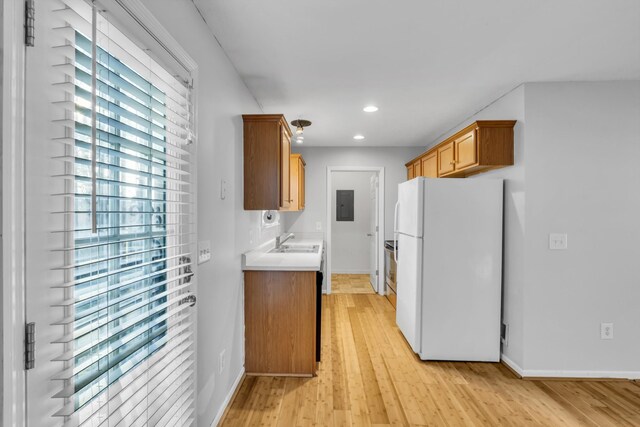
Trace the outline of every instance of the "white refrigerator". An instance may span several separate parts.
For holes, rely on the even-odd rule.
[[[397,297],[396,322],[412,349],[424,360],[479,361],[500,361],[500,340],[503,230],[503,181],[499,179],[433,179],[420,177],[398,185],[398,201],[395,207],[394,228],[397,241]]]

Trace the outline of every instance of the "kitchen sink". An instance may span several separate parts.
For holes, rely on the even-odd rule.
[[[268,252],[271,253],[310,253],[308,254],[314,253],[318,253],[320,246],[318,245],[284,245],[273,249]]]

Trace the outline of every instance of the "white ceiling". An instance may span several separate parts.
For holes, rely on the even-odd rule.
[[[612,80],[640,79],[640,0],[255,0],[193,0],[265,113],[284,113],[289,121],[301,117],[314,123],[305,133],[305,146],[424,146],[464,119],[523,82],[541,81]],[[363,113],[362,108],[369,103],[380,107],[377,113]],[[357,142],[351,138],[359,132],[366,136],[365,141]]]

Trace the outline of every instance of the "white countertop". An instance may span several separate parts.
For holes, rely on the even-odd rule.
[[[324,247],[323,239],[297,238],[286,240],[282,245],[289,246],[305,245],[303,246],[320,245],[318,253],[269,253],[269,251],[275,247],[275,240],[270,241],[257,248],[242,255],[242,270],[279,271],[318,271],[320,270]]]

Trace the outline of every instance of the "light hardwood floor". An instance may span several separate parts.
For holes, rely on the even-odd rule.
[[[337,294],[376,294],[370,283],[370,276],[367,274],[332,274],[331,281],[332,293]]]
[[[519,380],[502,364],[476,363],[421,362],[411,351],[395,325],[395,313],[386,299],[377,295],[334,294],[324,297],[322,359],[317,377],[311,379],[263,377],[246,377],[223,421],[223,426],[359,426],[378,425],[455,426],[640,426],[640,384],[626,381],[537,381]]]

